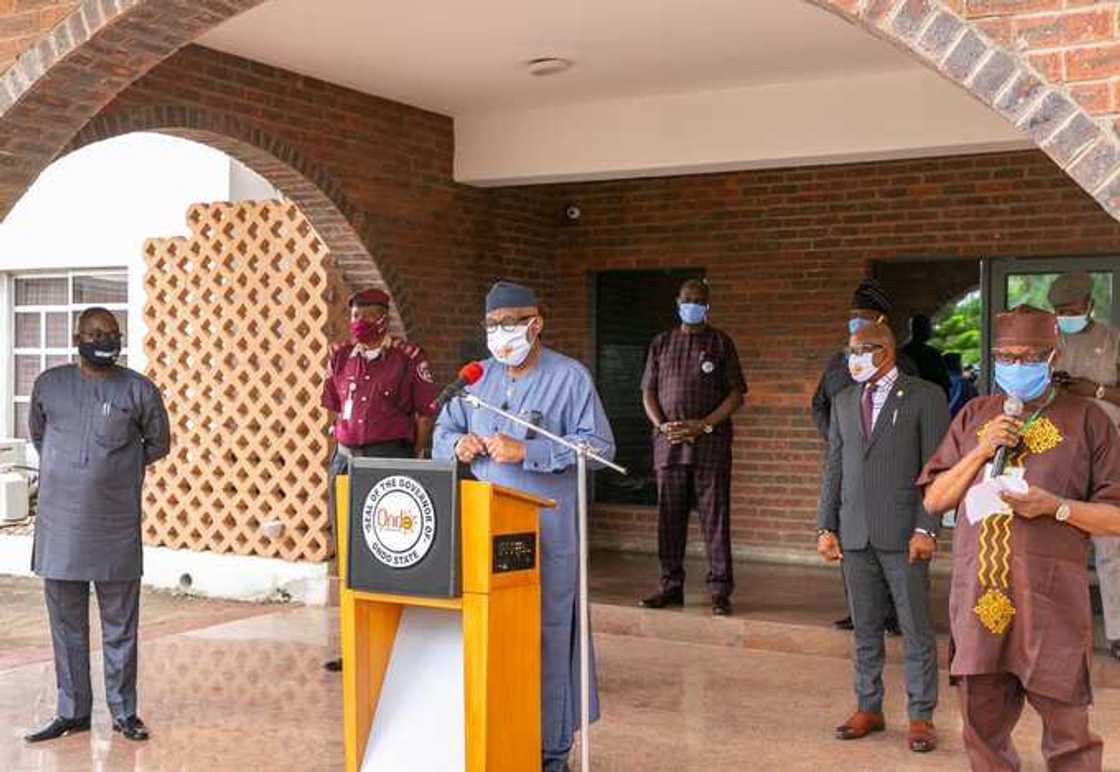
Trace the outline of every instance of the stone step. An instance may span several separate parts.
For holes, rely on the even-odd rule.
[[[849,660],[852,634],[825,626],[800,624],[747,617],[713,617],[705,613],[678,609],[656,610],[602,603],[591,603],[592,627],[596,634],[601,633],[764,651],[834,658]],[[1094,688],[1120,689],[1120,663],[1099,651],[1091,662],[1091,681]],[[886,654],[888,662],[901,663],[905,660],[902,638],[887,637]],[[938,638],[939,661],[944,668],[948,660],[948,637],[941,634]]]

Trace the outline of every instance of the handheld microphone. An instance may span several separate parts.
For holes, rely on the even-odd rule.
[[[472,385],[480,380],[485,372],[483,366],[477,362],[470,362],[460,369],[457,379],[445,386],[437,397],[431,404],[438,412],[450,401],[461,394],[465,387]]]
[[[1003,473],[1007,460],[1012,448],[1005,445],[999,447],[994,457],[992,471],[992,477],[999,477]],[[1009,395],[1003,405],[1003,414],[1007,416],[1018,417],[1022,415],[1024,410],[1024,404],[1022,400],[1017,397]]]

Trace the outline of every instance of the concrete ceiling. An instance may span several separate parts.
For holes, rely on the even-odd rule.
[[[454,116],[476,113],[547,107],[597,100],[670,94],[915,69],[920,67],[900,52],[834,16],[799,0],[573,0],[558,2],[528,0],[272,0],[218,27],[199,41],[204,45],[394,100]],[[575,62],[571,71],[548,77],[533,77],[526,69],[527,60],[544,56],[566,57]]]

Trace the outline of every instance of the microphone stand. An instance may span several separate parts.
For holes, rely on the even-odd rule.
[[[474,409],[486,410],[532,431],[556,444],[576,452],[577,460],[578,488],[577,506],[580,555],[579,568],[580,671],[581,687],[581,772],[590,772],[590,741],[589,736],[590,710],[590,631],[588,585],[588,509],[587,466],[589,459],[624,475],[628,475],[627,469],[610,461],[597,452],[588,443],[575,443],[541,428],[522,418],[464,391],[457,396]]]

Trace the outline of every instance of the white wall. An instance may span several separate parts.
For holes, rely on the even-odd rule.
[[[988,108],[933,72],[923,69],[693,93],[595,101],[536,109],[459,115],[455,120],[455,178],[463,183],[497,185],[664,175],[955,154],[1032,147],[1030,140]]]
[[[191,203],[231,200],[231,159],[220,151],[189,141],[158,134],[135,133],[93,144],[67,155],[45,170],[0,225],[0,361],[5,363],[0,372],[0,437],[13,435],[10,406],[12,370],[10,354],[12,317],[10,279],[16,273],[82,268],[127,268],[129,279],[129,366],[142,371],[146,365],[142,342],[147,329],[143,319],[144,287],[143,241],[151,237],[187,236],[186,212]],[[275,195],[273,187],[249,170],[238,170],[243,190],[269,198]]]

